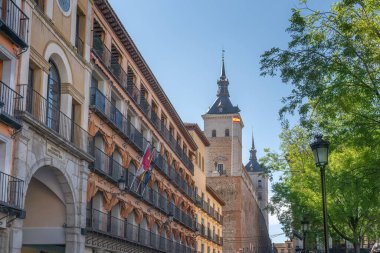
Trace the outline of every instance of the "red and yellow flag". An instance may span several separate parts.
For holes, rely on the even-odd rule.
[[[241,121],[242,120],[238,117],[233,117],[232,120],[232,122],[237,123]]]

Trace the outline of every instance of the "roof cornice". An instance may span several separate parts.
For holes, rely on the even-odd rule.
[[[210,142],[209,141],[202,130],[200,128],[198,124],[194,123],[184,123],[188,131],[194,131],[198,136],[206,147],[210,146]]]
[[[115,12],[107,0],[93,0],[95,5],[104,17],[119,39],[122,44],[145,78],[161,102],[167,110],[170,115],[193,150],[197,150],[197,146],[185,127],[183,122],[172,104],[159,83],[153,73],[137,48],[132,39],[126,30],[122,23],[117,16]]]

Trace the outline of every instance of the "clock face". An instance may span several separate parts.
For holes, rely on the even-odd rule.
[[[68,12],[70,8],[70,0],[58,0],[59,4],[61,8],[64,12]]]

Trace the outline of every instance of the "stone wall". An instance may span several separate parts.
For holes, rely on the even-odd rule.
[[[270,241],[264,218],[254,197],[248,186],[241,177],[222,176],[220,177],[211,177],[207,178],[207,182],[227,204],[223,208],[223,244],[223,253],[231,253],[242,252],[244,248],[244,252],[265,253],[270,252]]]

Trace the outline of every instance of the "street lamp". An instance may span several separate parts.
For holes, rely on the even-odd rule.
[[[301,222],[301,228],[303,232],[303,252],[307,253],[306,252],[306,234],[309,229],[309,222],[306,218],[305,216]]]
[[[316,166],[320,168],[321,179],[322,193],[323,220],[324,230],[324,241],[325,253],[329,253],[328,234],[327,213],[326,200],[325,177],[325,168],[328,164],[329,142],[326,141],[322,139],[324,137],[321,135],[316,135],[315,140],[310,146],[313,152],[314,157],[316,165]]]
[[[126,182],[123,176],[122,175],[118,181],[118,187],[120,191],[124,191],[126,187]]]

